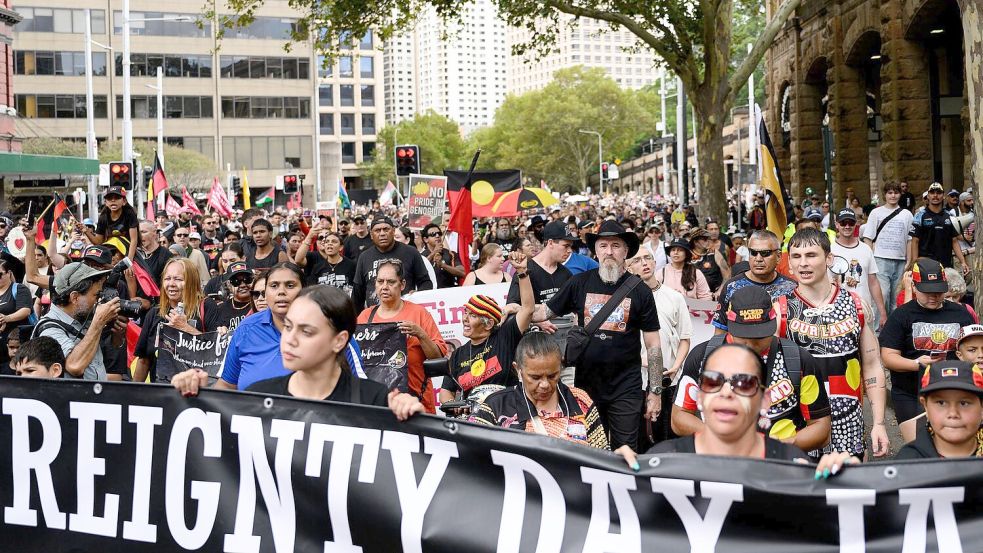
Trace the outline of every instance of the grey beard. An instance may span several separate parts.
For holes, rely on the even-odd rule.
[[[624,271],[623,267],[611,261],[606,261],[600,264],[598,269],[599,275],[602,281],[607,284],[614,284],[620,279]]]

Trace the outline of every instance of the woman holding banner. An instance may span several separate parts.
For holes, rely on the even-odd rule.
[[[175,258],[169,260],[163,270],[160,288],[161,292],[159,308],[148,311],[141,329],[140,337],[133,352],[138,361],[133,373],[133,381],[143,382],[149,375],[154,382],[159,381],[156,372],[157,348],[157,337],[160,325],[165,324],[189,334],[198,335],[209,330],[208,324],[213,321],[218,312],[218,305],[213,301],[205,297],[197,266],[187,258]]]
[[[396,323],[398,329],[406,338],[406,389],[402,390],[411,393],[419,398],[429,413],[435,413],[435,397],[431,380],[424,375],[423,360],[446,356],[447,347],[433,318],[424,307],[402,299],[401,295],[406,283],[403,273],[403,264],[399,259],[391,258],[380,262],[377,269],[375,288],[380,303],[376,306],[364,309],[358,316],[358,324],[383,323]]]

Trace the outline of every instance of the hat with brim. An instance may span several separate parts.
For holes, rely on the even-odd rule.
[[[108,246],[100,245],[88,245],[83,251],[82,260],[99,265],[106,266],[110,265],[112,262],[112,251]]]
[[[667,242],[664,247],[667,256],[673,248],[681,248],[689,253],[693,253],[691,249],[690,244],[687,240],[677,238],[671,242]]]
[[[933,259],[924,257],[919,259],[913,264],[911,277],[914,287],[919,291],[925,293],[944,293],[949,291],[949,285],[946,279],[944,269],[940,263]]]
[[[95,279],[103,276],[109,273],[109,270],[96,269],[80,262],[74,262],[66,265],[55,274],[53,285],[54,291],[56,295],[64,294],[76,285],[86,280]]]
[[[600,226],[597,233],[587,233],[585,237],[588,247],[592,253],[595,252],[595,244],[599,238],[605,238],[614,237],[622,239],[626,243],[628,250],[628,254],[626,259],[634,257],[638,252],[640,245],[640,241],[636,233],[625,231],[624,227],[615,221],[609,221],[605,220]]]
[[[952,360],[943,360],[932,363],[925,368],[921,376],[919,394],[924,395],[941,390],[959,390],[969,392],[983,397],[983,370],[977,365],[968,361]]]
[[[957,343],[957,347],[966,339],[975,336],[983,336],[983,325],[979,324],[973,324],[971,325],[963,326],[961,329],[959,338]]]
[[[224,275],[224,279],[227,281],[238,275],[245,274],[253,274],[244,261],[237,261],[229,264]]]

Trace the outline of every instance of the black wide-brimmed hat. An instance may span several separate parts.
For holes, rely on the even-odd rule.
[[[597,239],[608,237],[616,237],[625,241],[628,249],[628,254],[627,258],[633,258],[637,253],[640,246],[640,241],[636,233],[625,231],[624,227],[615,221],[606,220],[600,226],[597,233],[586,233],[586,239],[587,245],[591,252],[594,252]]]

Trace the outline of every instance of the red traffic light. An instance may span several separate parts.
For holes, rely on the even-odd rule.
[[[124,174],[129,172],[129,166],[130,165],[126,164],[115,163],[110,165],[110,171],[115,174],[124,173]]]
[[[402,158],[411,158],[415,156],[415,150],[412,148],[398,148],[397,151],[397,157]]]
[[[297,181],[297,177],[294,175],[288,175],[284,177],[284,182],[287,184],[295,184]]]
[[[604,163],[601,165],[602,169],[603,170],[605,170],[605,172],[608,168],[608,163]]]

